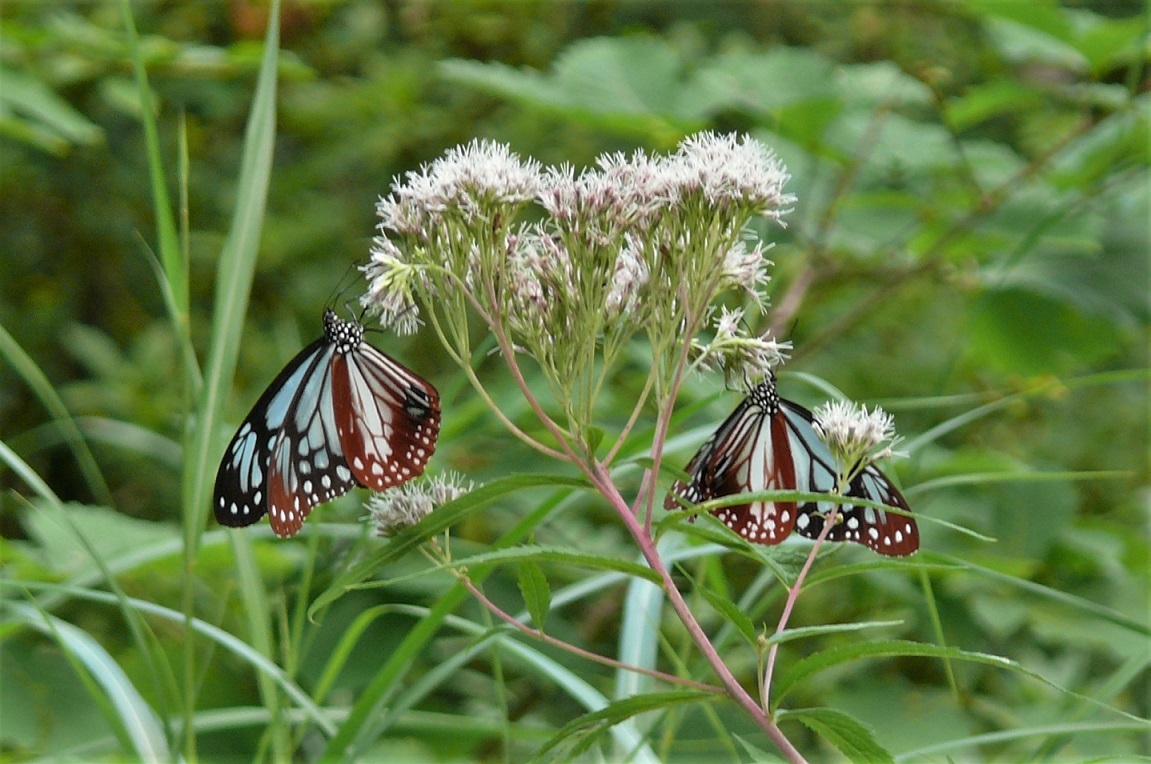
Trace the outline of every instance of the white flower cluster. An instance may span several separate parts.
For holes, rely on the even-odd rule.
[[[475,485],[457,473],[451,472],[408,482],[384,492],[374,494],[366,504],[379,536],[392,536],[404,528],[417,523],[437,508],[472,491]]]
[[[892,416],[878,406],[869,412],[866,407],[850,401],[837,400],[826,403],[815,410],[813,425],[817,433],[848,472],[862,467],[861,466],[893,454],[892,448],[898,442]]]
[[[676,348],[693,342],[721,292],[739,289],[762,309],[769,262],[762,242],[749,242],[746,225],[755,214],[778,221],[795,199],[782,190],[789,175],[769,148],[749,137],[703,133],[685,139],[670,156],[654,156],[642,151],[602,155],[593,167],[578,172],[570,166],[544,168],[511,152],[506,146],[486,141],[474,141],[407,175],[377,204],[381,232],[365,270],[370,284],[362,302],[398,331],[410,331],[419,324],[418,304],[441,311],[460,343],[470,334],[463,313],[473,309],[515,349],[533,356],[558,390],[607,362],[629,336],[645,331],[659,355],[657,366],[664,369],[683,356]],[[705,365],[737,370],[745,377],[760,376],[779,361],[779,347],[771,340],[749,336],[736,324],[710,345]],[[519,220],[521,209],[532,201],[542,209],[543,218],[526,225]],[[457,347],[457,357],[469,357],[470,347]]]
[[[414,172],[408,172],[403,183],[394,183],[392,193],[376,205],[382,229],[403,235],[420,236],[437,226],[448,211],[458,211],[466,217],[479,216],[493,203],[516,204],[531,200],[539,194],[541,184],[539,164],[533,161],[524,162],[505,145],[489,141],[475,140],[466,145],[449,150],[444,156]]]
[[[774,368],[782,364],[791,346],[790,342],[780,342],[764,337],[750,336],[745,333],[742,325],[744,309],[729,310],[725,306],[714,323],[714,336],[708,344],[693,342],[692,348],[694,368],[702,370],[723,370],[729,386],[748,386],[755,381],[767,376]]]

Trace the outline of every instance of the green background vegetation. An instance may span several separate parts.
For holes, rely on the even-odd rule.
[[[611,697],[613,672],[500,631],[450,576],[368,534],[358,494],[316,510],[298,541],[273,540],[266,525],[229,535],[209,521],[203,496],[231,430],[286,360],[319,332],[320,313],[368,254],[376,201],[395,177],[476,136],[495,139],[546,163],[585,166],[603,151],[666,151],[698,129],[746,131],[780,152],[799,200],[784,232],[771,228],[775,313],[753,319],[796,345],[780,381],[783,394],[812,406],[834,389],[893,411],[911,457],[890,466],[920,517],[924,551],[907,563],[882,562],[864,548],[830,550],[800,601],[793,627],[896,620],[898,624],[786,642],[780,670],[797,678],[782,708],[827,708],[783,729],[811,759],[842,752],[853,758],[1051,760],[1150,755],[1148,559],[1148,34],[1143,3],[946,2],[541,3],[298,0],[283,7],[274,111],[257,89],[268,9],[258,1],[133,3],[134,41],[119,2],[84,2],[5,2],[0,15],[0,582],[0,749],[6,758],[196,756],[209,760],[353,754],[403,760],[521,760],[592,708],[575,679]],[[673,621],[621,622],[628,581],[607,578],[605,559],[633,560],[636,553],[604,507],[555,479],[463,508],[451,536],[460,560],[516,538],[590,555],[578,566],[552,552],[470,571],[507,611],[540,607],[523,583],[542,574],[552,593],[546,631],[597,652],[711,681]],[[483,481],[555,469],[505,434],[426,334],[372,339],[439,387],[446,413],[435,465]],[[771,571],[793,572],[807,546],[790,544],[752,554],[705,555],[681,562],[684,585],[715,632],[731,627],[718,596],[772,631],[783,596]],[[730,704],[661,699],[634,726],[663,760],[743,760],[769,745]],[[684,460],[736,403],[715,377],[689,384],[672,462]],[[627,744],[590,721],[562,739],[569,754],[588,746],[619,759]],[[896,639],[1007,657],[1013,666],[919,657]],[[480,369],[502,407],[527,428],[530,415],[494,360]],[[732,636],[730,665],[754,683],[755,651]],[[607,394],[605,422],[636,392],[626,371]],[[274,156],[264,205],[257,157]],[[133,60],[146,66],[150,98],[143,102]],[[642,457],[649,432],[639,428],[631,454]],[[516,641],[554,662],[524,659]],[[151,154],[143,116],[159,128]],[[960,525],[995,541],[960,533],[932,519]],[[630,652],[655,634],[650,657]],[[874,731],[863,741],[845,714]],[[161,168],[167,202],[152,183]]]

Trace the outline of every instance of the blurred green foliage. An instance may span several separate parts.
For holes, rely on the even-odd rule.
[[[812,677],[788,702],[830,711],[783,727],[811,758],[830,756],[841,711],[867,723],[885,750],[927,758],[1050,759],[1148,755],[1148,699],[1148,325],[1151,318],[1148,57],[1142,2],[720,3],[295,0],[283,8],[275,159],[254,288],[227,419],[235,423],[283,363],[317,332],[324,305],[357,297],[349,269],[366,258],[376,222],[372,206],[394,178],[473,136],[492,137],[544,162],[586,165],[606,150],[667,150],[696,129],[745,130],[779,151],[799,201],[773,251],[775,313],[756,319],[796,345],[780,386],[806,405],[826,398],[798,370],[894,411],[912,457],[894,468],[919,514],[928,571],[887,569],[828,579],[803,594],[793,625],[902,620],[881,635],[1009,657],[1050,684],[983,664],[907,658],[854,662]],[[0,468],[0,543],[5,583],[105,588],[91,559],[110,561],[124,595],[178,610],[187,596],[202,619],[236,635],[249,629],[223,533],[208,532],[192,582],[178,564],[183,417],[180,350],[157,285],[152,201],[139,98],[118,2],[5,2],[0,16],[0,324],[79,421],[110,491],[111,506],[77,459],[5,344],[0,372],[0,439],[67,504],[60,517],[30,496],[28,476]],[[231,214],[268,7],[257,0],[221,4],[176,0],[133,5],[189,261],[193,341],[202,358],[208,342],[216,263]],[[364,617],[382,602],[426,606],[451,593],[451,578],[425,575],[418,554],[391,561],[382,576],[397,583],[339,598],[313,626],[301,620],[304,605],[382,542],[363,537],[354,498],[316,512],[331,535],[253,545],[277,641],[272,658],[311,693],[334,666],[322,704],[351,707],[420,618],[409,610]],[[447,630],[413,653],[392,702],[429,685],[358,750],[366,757],[520,760],[587,709],[501,652],[479,653],[436,684],[434,670],[472,647],[473,638]],[[195,695],[200,756],[211,761],[268,754],[261,707],[283,722],[246,656],[200,644],[195,687],[178,689],[180,624],[149,619],[147,639],[130,638],[118,613],[83,596],[29,589],[44,610],[92,635],[180,739],[180,694]],[[10,757],[128,755],[58,644],[8,624],[0,664],[0,748]],[[550,466],[506,436],[427,337],[375,340],[440,387],[446,413],[436,463],[482,480]],[[485,579],[487,597],[547,618],[548,633],[609,656],[618,653],[622,582],[564,609],[554,603],[586,570],[530,559]],[[720,703],[708,713],[670,703],[650,743],[667,761],[743,757],[721,730],[763,748],[755,729]],[[530,531],[536,542],[628,559],[635,554],[602,506],[556,494],[554,511]],[[466,513],[451,533],[457,554],[480,553],[546,501],[539,490]],[[682,562],[685,582],[737,600],[761,579],[763,564],[730,555]],[[734,403],[712,378],[690,382],[678,447],[686,457]],[[516,389],[481,365],[498,403],[521,427],[533,426]],[[789,662],[862,639],[851,632],[789,643]],[[777,589],[742,605],[754,624],[773,624],[782,598]],[[612,674],[549,651],[606,693]],[[690,673],[700,665],[670,626],[665,647]],[[314,725],[294,740],[306,760],[323,749]],[[865,550],[840,550],[821,566],[868,563]],[[732,668],[753,682],[754,654],[732,649]],[[726,622],[701,593],[694,599],[709,630]],[[934,517],[995,538],[991,544],[930,522]],[[624,373],[607,397],[635,395]],[[454,611],[485,623],[474,601]],[[631,454],[643,455],[647,433],[639,428]],[[187,148],[186,189],[174,171]]]

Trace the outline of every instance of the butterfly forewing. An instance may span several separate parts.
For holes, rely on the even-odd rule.
[[[773,388],[764,383],[752,392],[695,455],[686,470],[691,480],[686,484],[677,480],[665,501],[665,509],[679,507],[677,496],[695,504],[714,498],[752,492],[795,489],[795,467],[788,444],[786,425],[778,415],[778,403]],[[712,514],[739,535],[755,543],[777,544],[790,534],[797,515],[795,502],[753,501],[714,509]]]
[[[292,409],[306,374],[321,373],[325,365],[321,361],[326,343],[321,339],[311,344],[292,359],[263,393],[235,434],[225,451],[215,482],[214,493],[214,509],[216,520],[222,525],[236,527],[251,525],[267,512],[267,480],[271,454],[288,412]]]
[[[214,501],[215,516],[222,525],[237,526],[252,524],[267,512],[275,534],[288,537],[297,533],[313,507],[340,496],[358,484],[380,491],[421,474],[434,448],[440,420],[439,396],[431,385],[362,340],[364,329],[357,321],[340,321],[330,309],[324,313],[325,336],[294,357],[259,399],[228,446],[216,478]]]
[[[277,535],[287,537],[297,533],[313,507],[342,495],[358,485],[341,451],[337,432],[333,388],[335,384],[331,373],[320,373],[338,360],[341,354],[329,344],[316,371],[309,375],[301,386],[293,405],[293,416],[288,417],[277,436],[270,459],[268,480],[269,498],[268,514],[271,526]]]

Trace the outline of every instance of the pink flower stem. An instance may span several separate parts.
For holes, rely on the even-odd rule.
[[[663,589],[673,609],[732,699],[747,712],[789,761],[798,763],[806,761],[770,716],[746,691],[730,671],[694,616],[658,553],[653,538],[646,531],[621,495],[603,466],[597,462],[587,475],[599,492],[609,500],[633,537],[651,568],[661,577]]]
[[[822,530],[815,540],[804,564],[788,592],[788,596],[774,634],[778,637],[785,630],[791,614],[805,580],[827,535],[838,517],[839,509],[838,504],[830,515],[826,518]],[[779,641],[770,646],[764,672],[764,676],[761,686],[761,703],[765,713],[769,713],[770,687],[779,646]]]

